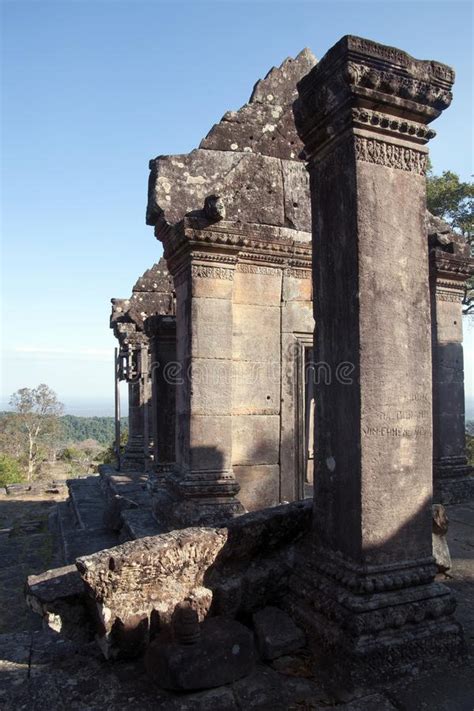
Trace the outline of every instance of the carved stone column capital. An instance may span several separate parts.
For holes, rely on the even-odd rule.
[[[421,146],[436,134],[427,125],[449,106],[452,99],[451,88],[454,81],[454,72],[450,67],[437,62],[417,60],[401,50],[349,35],[344,37],[327,53],[314,70],[299,82],[298,87],[300,97],[295,110],[298,131],[305,144],[305,153],[309,157],[323,150],[349,128],[360,130],[359,151],[369,161],[424,172],[427,162],[417,153],[412,154],[397,150],[379,149],[375,137],[368,145],[363,133],[367,128],[373,136],[378,135],[383,144],[393,140],[396,147],[401,140],[414,147]]]

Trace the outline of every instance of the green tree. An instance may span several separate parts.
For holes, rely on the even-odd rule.
[[[470,246],[471,251],[474,255],[474,182],[462,182],[456,173],[449,171],[445,171],[439,176],[435,176],[430,165],[427,176],[427,206],[429,211],[436,216],[440,217],[450,224],[453,229],[462,234]],[[474,276],[467,281],[465,288],[464,305],[464,314],[474,314]]]
[[[10,455],[4,453],[0,453],[0,486],[4,487],[10,484],[19,483],[24,479],[24,474],[18,461]]]
[[[32,478],[42,452],[57,435],[58,429],[58,419],[63,411],[63,405],[59,401],[55,392],[45,384],[41,384],[34,389],[22,388],[12,395],[10,404],[14,411],[11,418],[11,423],[22,444],[23,455],[26,461],[28,481]]]

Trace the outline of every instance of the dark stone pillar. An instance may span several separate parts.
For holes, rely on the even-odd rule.
[[[127,374],[129,394],[129,428],[128,441],[125,448],[122,469],[145,470],[147,466],[151,447],[149,426],[148,429],[148,446],[145,447],[146,416],[150,422],[150,412],[146,413],[146,407],[150,411],[151,391],[151,384],[148,375],[149,364],[148,351],[148,342],[146,338],[135,339],[129,337],[130,344],[132,349],[132,357],[133,369]]]
[[[176,396],[177,365],[176,360],[176,318],[172,316],[160,316],[152,317],[147,325],[147,332],[150,338],[151,352],[152,406],[152,421],[154,468],[157,474],[165,473],[171,471],[175,462]]]
[[[423,145],[435,134],[426,126],[450,104],[454,72],[446,65],[416,60],[400,50],[346,35],[298,85],[297,122],[309,161],[313,218],[315,340],[316,362],[328,362],[333,375],[330,384],[317,384],[315,427],[316,459],[313,532],[308,547],[295,569],[293,611],[312,633],[322,663],[341,684],[387,679],[438,659],[456,658],[462,651],[462,632],[452,616],[456,604],[449,589],[433,581],[436,572],[431,547],[432,449],[432,401],[429,279],[425,216],[427,150]],[[351,380],[336,376],[340,363],[351,363]]]
[[[431,219],[430,240],[432,247],[430,255],[432,310],[433,370],[433,473],[435,501],[446,504],[474,499],[474,482],[473,469],[468,463],[466,455],[465,428],[462,305],[465,282],[473,272],[473,261],[469,255],[469,247],[459,235],[440,231],[443,227],[443,223],[436,225]]]

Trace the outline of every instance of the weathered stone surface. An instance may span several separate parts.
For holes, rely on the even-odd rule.
[[[351,385],[333,378],[331,385],[317,384],[315,428],[316,467],[312,542],[296,564],[289,604],[307,630],[329,675],[340,676],[340,684],[356,684],[375,675],[380,679],[406,672],[411,665],[434,664],[439,657],[455,659],[463,656],[462,632],[452,616],[456,603],[447,589],[433,582],[430,502],[432,487],[431,346],[426,227],[426,143],[434,133],[426,126],[450,104],[454,72],[444,65],[416,60],[400,50],[348,35],[338,42],[299,84],[298,127],[310,161],[313,234],[316,336],[315,362],[328,362],[333,370],[343,362],[356,366]]]
[[[265,363],[279,351],[280,331],[280,309],[262,305],[251,305],[238,303],[234,305],[233,311],[234,317],[233,326],[232,351],[233,359],[241,361],[261,362]]]
[[[278,657],[295,652],[304,646],[306,640],[303,631],[297,627],[291,618],[279,608],[269,606],[253,614],[253,623],[256,635],[257,645],[259,652],[263,659],[268,660],[272,660]]]
[[[449,520],[444,506],[435,503],[432,507],[433,520],[432,529],[432,537],[433,555],[435,559],[437,567],[439,573],[446,573],[451,567],[451,558],[447,539],[447,535],[449,524]]]
[[[193,298],[191,310],[192,329],[190,347],[194,358],[227,359],[232,357],[232,302],[222,298],[218,299],[210,298]]]
[[[446,503],[460,502],[474,497],[474,472],[468,464],[466,454],[465,429],[464,381],[462,317],[462,303],[466,281],[474,272],[474,261],[469,254],[469,248],[463,237],[455,233],[445,222],[427,213],[428,236],[430,248],[431,304],[433,359],[433,415],[434,453],[433,472],[435,501]]]
[[[90,599],[94,602],[99,620],[95,630],[105,657],[127,656],[139,653],[146,645],[151,631],[169,627],[176,605],[188,599],[203,621],[210,611],[224,615],[248,614],[282,596],[287,583],[292,546],[309,527],[311,507],[306,503],[296,503],[241,516],[233,520],[224,528],[204,528],[184,529],[153,537],[132,541],[76,561]]]
[[[302,145],[294,127],[292,104],[296,97],[296,82],[313,67],[316,61],[310,50],[304,49],[295,59],[287,58],[279,68],[273,68],[264,79],[257,82],[248,103],[238,111],[231,111],[226,113],[219,124],[215,125],[201,143],[199,147],[224,151],[238,151],[253,152],[294,161],[301,150]]]
[[[204,215],[203,202],[211,193],[219,195],[224,206],[226,219],[271,225],[289,226],[309,231],[309,207],[307,199],[307,177],[298,157],[301,147],[294,125],[292,106],[296,96],[296,82],[315,64],[315,59],[309,50],[303,50],[297,58],[285,60],[280,68],[271,70],[265,79],[257,83],[249,103],[236,112],[228,112],[201,143],[200,148],[187,155],[175,156],[161,156],[150,163],[151,171],[147,217],[148,224],[155,224],[162,218],[169,224],[177,224],[187,213],[198,212]]]
[[[309,283],[310,249],[310,221],[308,176],[299,156],[301,145],[294,126],[293,111],[297,82],[316,61],[307,49],[295,59],[290,58],[257,84],[248,105],[236,112],[229,112],[210,132],[198,148],[187,155],[158,157],[150,162],[147,223],[155,227],[155,236],[163,242],[165,259],[174,277],[177,302],[177,362],[185,381],[177,389],[176,480],[181,479],[174,492],[161,493],[158,508],[168,499],[176,501],[171,510],[180,513],[175,525],[214,523],[225,513],[222,499],[227,499],[227,516],[244,511],[237,498],[237,484],[232,497],[228,485],[216,486],[217,476],[189,467],[193,445],[189,438],[195,416],[230,415],[229,430],[221,437],[226,421],[210,420],[207,439],[218,443],[224,460],[248,465],[279,464],[278,421],[284,417],[280,405],[281,377],[282,275],[299,272]],[[272,430],[271,445],[260,431],[240,433],[241,425],[234,419],[244,415],[270,416],[260,429]],[[283,330],[313,331],[311,308],[307,308],[310,318],[287,314]],[[295,469],[297,457],[283,476],[296,479],[300,475]],[[222,468],[219,482],[233,478],[231,466]],[[213,376],[195,383],[195,374],[205,369]],[[285,424],[296,440],[296,418]],[[232,373],[217,364],[217,360],[232,361]],[[258,482],[248,481],[250,500]],[[188,492],[186,503],[179,504],[179,493]],[[254,460],[249,459],[250,451],[258,454]]]
[[[233,465],[277,464],[279,460],[279,454],[280,418],[275,415],[235,415],[232,419],[232,435],[233,439],[232,454]]]
[[[260,306],[264,305],[268,307],[272,306],[280,308],[281,298],[282,269],[268,267],[264,270],[257,271],[258,268],[252,265],[242,264],[235,269],[233,301],[234,304],[243,304]],[[239,313],[245,318],[245,311],[235,309],[236,314]],[[234,322],[234,327],[237,331],[238,320]],[[252,321],[249,327],[251,328]]]
[[[427,675],[415,674],[394,685],[385,686],[383,693],[370,692],[352,701],[340,701],[321,686],[319,667],[313,670],[312,658],[304,652],[290,657],[281,657],[272,663],[272,668],[259,665],[252,674],[233,684],[213,690],[187,694],[175,694],[163,691],[149,681],[141,660],[107,662],[93,644],[79,646],[65,641],[57,634],[18,632],[0,636],[0,707],[22,711],[47,708],[62,709],[74,708],[80,711],[101,711],[105,708],[127,711],[148,708],[161,708],[172,711],[236,711],[240,709],[274,709],[309,708],[321,711],[334,706],[342,711],[392,710],[396,707],[408,711],[417,711],[425,705],[444,711],[463,709],[470,711],[474,690],[471,665],[444,666],[442,674],[437,669]],[[453,566],[448,583],[456,592],[459,600],[459,612],[471,648],[474,641],[473,566],[472,531],[474,509],[472,505],[453,506],[449,509],[453,559]]]
[[[163,216],[167,223],[174,224],[182,220],[186,214],[201,213],[205,198],[212,190],[219,192],[226,207],[226,220],[242,220],[270,225],[285,226],[283,182],[280,159],[242,152],[227,152],[197,149],[188,154],[173,156],[161,156],[150,163],[151,169],[148,222],[153,225],[159,216]],[[302,201],[303,195],[296,194],[293,199]],[[265,202],[257,198],[262,195],[266,196]],[[299,229],[304,229],[304,225],[300,225]],[[302,173],[305,168],[300,165]]]
[[[280,365],[277,352],[274,359],[265,361],[243,361],[233,360],[232,365],[232,415],[280,415],[280,385],[279,381]],[[254,445],[258,445],[258,439],[254,438]]]
[[[300,270],[294,270],[292,274],[289,269],[283,276],[283,285],[282,298],[283,302],[294,301],[304,301],[312,303],[312,284],[311,275],[308,270],[298,269]]]
[[[281,317],[282,321],[281,328],[283,333],[311,333],[314,328],[313,312],[311,303],[298,301],[290,301],[285,303],[282,307]]]
[[[280,469],[278,465],[250,465],[248,466],[236,465],[233,467],[235,476],[241,488],[239,495],[241,502],[247,511],[255,511],[277,505],[280,500]]]
[[[145,663],[149,676],[162,688],[182,691],[212,688],[231,683],[249,674],[253,668],[255,657],[252,633],[240,623],[227,618],[215,617],[204,621],[199,627],[198,638],[188,643],[180,643],[178,639],[170,641],[167,635],[160,636],[151,644],[146,653]]]

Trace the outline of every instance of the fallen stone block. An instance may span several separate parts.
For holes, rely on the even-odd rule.
[[[302,648],[305,644],[306,640],[303,631],[297,627],[289,615],[276,607],[268,606],[253,615],[253,621],[257,642],[257,646],[261,656],[265,660],[272,660],[287,654],[291,654]]]
[[[129,658],[141,654],[155,637],[170,626],[175,607],[186,599],[197,612],[200,622],[210,616],[222,615],[231,618],[241,615],[250,616],[260,608],[270,604],[278,604],[287,592],[294,546],[310,528],[312,508],[311,501],[284,505],[245,515],[230,521],[227,527],[183,529],[164,534],[142,538],[75,559],[78,571],[72,566],[28,578],[26,593],[29,606],[41,615],[52,628],[71,639],[89,638],[91,627],[105,658]],[[89,536],[91,532],[75,531],[69,535],[85,534]]]
[[[61,568],[47,571],[39,575],[32,575],[28,577],[25,587],[25,596],[28,607],[35,612],[41,615],[46,625],[52,630],[59,633],[67,639],[80,643],[91,641],[94,637],[89,601],[84,594],[84,584],[75,566],[70,565]]]

